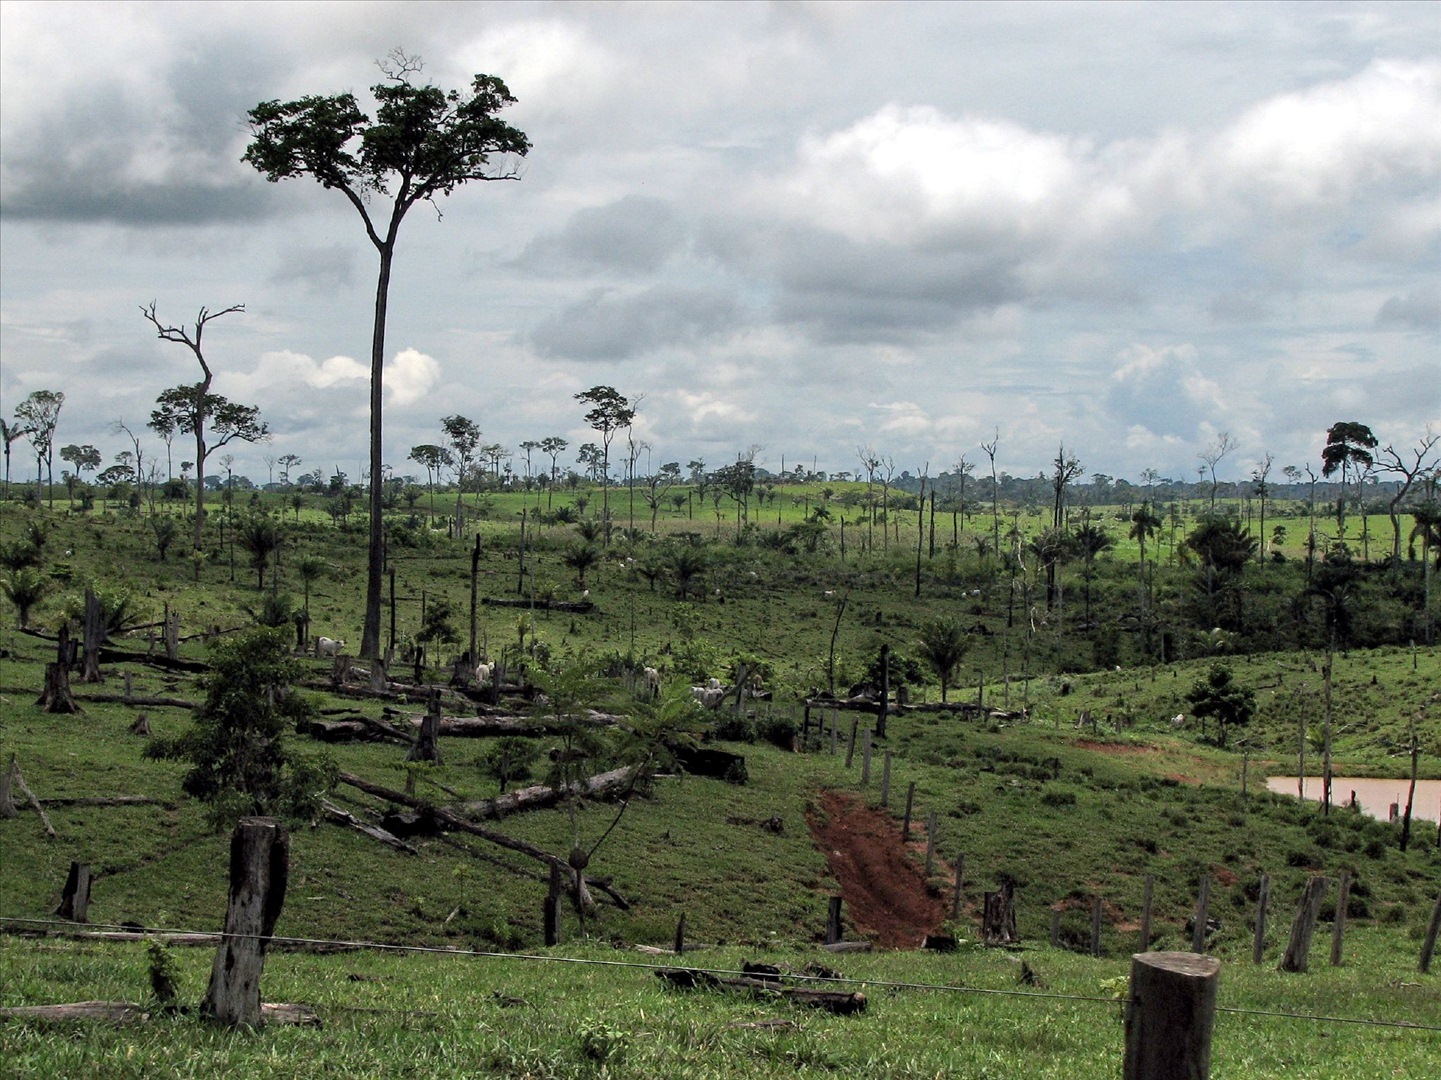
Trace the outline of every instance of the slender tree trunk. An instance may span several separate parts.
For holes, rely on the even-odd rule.
[[[370,406],[369,503],[370,514],[365,615],[361,643],[361,656],[372,661],[380,658],[381,610],[384,546],[382,511],[382,399],[386,317],[396,221],[392,223],[389,237],[383,245],[379,245],[380,263],[375,303],[371,358]]]

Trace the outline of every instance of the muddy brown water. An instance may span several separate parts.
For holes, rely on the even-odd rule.
[[[1389,820],[1391,804],[1396,804],[1398,818],[1404,812],[1410,783],[1409,779],[1332,777],[1332,805],[1349,805],[1353,795],[1362,812],[1381,820]],[[1423,819],[1435,822],[1441,821],[1441,780],[1418,780],[1412,814],[1414,820]],[[1272,776],[1267,779],[1267,788],[1274,793],[1294,796],[1298,795],[1298,776]],[[1318,776],[1306,776],[1304,780],[1304,798],[1320,802],[1323,796],[1323,778]]]

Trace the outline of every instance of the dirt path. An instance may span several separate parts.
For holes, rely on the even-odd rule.
[[[898,825],[887,811],[870,808],[852,794],[830,791],[819,794],[818,803],[808,814],[808,823],[818,846],[826,854],[832,875],[837,879],[851,921],[858,931],[878,947],[893,949],[919,948],[926,934],[939,930],[947,916],[942,898],[928,887],[922,867],[901,842]]]

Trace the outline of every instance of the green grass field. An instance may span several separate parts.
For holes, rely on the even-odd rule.
[[[730,674],[737,659],[761,669],[775,697],[729,735],[775,732],[800,722],[802,693],[859,680],[881,644],[890,645],[913,700],[939,701],[939,686],[915,664],[920,626],[940,616],[980,625],[951,697],[1027,715],[1006,720],[917,711],[894,715],[879,749],[894,755],[889,811],[899,822],[906,787],[916,784],[915,819],[939,818],[933,889],[949,897],[952,866],[965,859],[959,939],[977,939],[980,895],[1005,877],[1017,883],[1021,950],[826,956],[816,951],[835,881],[805,822],[823,790],[844,790],[880,802],[879,760],[869,784],[821,739],[791,752],[760,738],[718,744],[747,758],[747,784],[668,774],[624,810],[605,802],[510,817],[497,827],[556,853],[607,834],[588,871],[609,878],[632,909],[601,905],[583,928],[567,908],[561,947],[541,949],[542,866],[474,840],[418,839],[410,857],[331,824],[296,824],[281,935],[595,961],[587,964],[391,951],[271,956],[264,998],[316,1005],[326,1026],[239,1035],[212,1031],[187,1016],[122,1028],[0,1023],[0,1052],[15,1075],[494,1076],[1114,1076],[1121,1056],[1118,1006],[1148,874],[1155,880],[1154,947],[1184,949],[1201,877],[1211,878],[1223,1008],[1333,1017],[1316,1021],[1224,1010],[1217,1022],[1213,1077],[1432,1076],[1440,1034],[1333,1019],[1441,1025],[1441,986],[1416,971],[1421,938],[1441,886],[1437,826],[1419,821],[1404,853],[1393,825],[1264,793],[1265,774],[1319,769],[1327,695],[1324,648],[1263,650],[1302,573],[1296,560],[1248,571],[1246,623],[1228,652],[1183,628],[1192,589],[1181,567],[1155,587],[1184,659],[1138,664],[1124,630],[1117,663],[1096,663],[1109,626],[1122,625],[1137,593],[1136,552],[1119,544],[1089,584],[1070,566],[1060,612],[1012,586],[965,546],[923,558],[921,597],[915,596],[915,513],[890,550],[861,550],[865,525],[816,555],[731,540],[735,524],[707,512],[707,559],[701,596],[679,602],[672,579],[640,572],[665,542],[617,540],[587,576],[593,614],[480,607],[481,646],[536,666],[659,664],[672,684]],[[55,840],[27,807],[0,825],[0,919],[51,920],[71,859],[95,868],[90,922],[214,932],[224,919],[226,839],[178,788],[184,765],[148,759],[130,725],[143,710],[156,737],[176,735],[191,721],[187,708],[94,701],[121,691],[199,700],[194,676],[137,662],[106,664],[104,685],[74,685],[82,715],[45,715],[34,704],[54,643],[7,625],[0,633],[0,753],[49,806]],[[87,582],[127,598],[137,624],[178,609],[185,633],[247,626],[266,600],[244,551],[212,538],[205,560],[158,559],[145,517],[44,514],[46,592],[30,622],[52,630]],[[1400,643],[1336,651],[1329,696],[1337,774],[1403,776],[1414,731],[1422,777],[1441,777],[1441,649]],[[631,948],[668,944],[683,913],[697,964],[726,970],[746,960],[827,961],[861,983],[871,1005],[862,1017],[833,1017],[777,1001],[666,990]],[[0,1005],[148,998],[144,945],[1,936]],[[310,588],[311,632],[358,639],[364,536],[304,510],[281,552],[282,591],[301,603],[296,566],[308,554],[331,566]],[[521,576],[517,496],[495,495],[482,525],[481,596],[580,594],[564,555],[577,529],[557,522],[528,537]],[[325,746],[341,769],[447,804],[496,794],[482,739],[447,738],[443,765],[406,765],[394,744]],[[409,547],[393,546],[398,651],[421,630],[421,607],[447,601],[463,638],[469,597],[469,544],[425,533]],[[1322,922],[1309,975],[1275,972],[1291,915],[1308,876],[1353,878],[1344,966],[1326,965],[1330,922]],[[1187,694],[1218,658],[1256,695],[1256,717],[1222,748],[1188,714]],[[1260,875],[1273,880],[1266,963],[1250,964],[1251,920]],[[202,995],[213,950],[175,948],[185,1001]],[[1369,582],[1356,633],[1381,633],[1398,608]],[[634,705],[624,679],[593,684],[592,701],[621,713]],[[312,692],[313,704],[383,718],[383,705]],[[754,517],[797,523],[806,509],[785,492]],[[19,538],[34,514],[0,504],[0,542]],[[1094,896],[1103,899],[1102,958],[1085,957]],[[364,818],[381,802],[344,787],[331,797]],[[140,796],[154,801],[128,806],[65,805],[79,796]],[[1061,949],[1047,945],[1053,909],[1061,911]],[[149,630],[118,639],[143,654]],[[674,514],[663,530],[682,534],[691,520]],[[1022,960],[1045,986],[1021,983]],[[329,661],[304,661],[322,683]],[[199,636],[181,654],[204,659]]]

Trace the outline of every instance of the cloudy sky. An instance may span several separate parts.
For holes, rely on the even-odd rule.
[[[1441,422],[1441,18],[1434,4],[616,3],[6,3],[0,4],[0,412],[42,387],[66,393],[56,444],[92,442],[110,457],[125,446],[112,424],[144,425],[160,390],[199,377],[185,349],[158,341],[138,309],[153,299],[165,321],[193,320],[200,305],[247,307],[210,325],[205,340],[220,394],[260,406],[276,437],[266,448],[233,447],[237,469],[264,483],[266,454],[358,476],[366,454],[367,370],[376,258],[349,203],[305,178],[270,184],[241,160],[254,103],[367,88],[381,78],[374,61],[397,47],[424,57],[426,78],[453,88],[480,71],[503,77],[519,102],[503,115],[533,141],[518,183],[476,183],[406,218],[396,263],[387,348],[385,461],[408,474],[410,446],[439,440],[439,418],[461,412],[504,446],[558,434],[575,446],[592,439],[572,394],[605,383],[640,401],[636,433],[653,447],[649,460],[722,464],[758,444],[757,462],[854,471],[863,444],[914,472],[984,459],[978,443],[999,435],[998,466],[1020,476],[1043,470],[1062,441],[1092,473],[1194,477],[1199,453],[1226,431],[1239,446],[1218,471],[1240,478],[1267,452],[1280,464],[1317,464],[1328,425],[1355,418],[1401,449]]]

